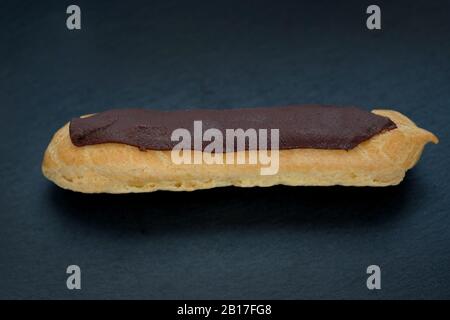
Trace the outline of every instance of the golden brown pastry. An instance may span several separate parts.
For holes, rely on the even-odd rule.
[[[431,133],[416,126],[410,119],[398,112],[390,110],[372,110],[374,114],[386,117],[393,121],[398,128],[379,133],[349,150],[340,150],[305,148],[279,150],[279,169],[276,175],[260,175],[260,164],[174,164],[171,159],[170,150],[149,150],[141,151],[138,147],[120,143],[105,143],[82,146],[76,146],[72,143],[69,131],[69,123],[56,132],[46,151],[42,165],[42,172],[51,181],[63,188],[85,193],[115,193],[148,192],[159,190],[188,191],[226,186],[244,187],[281,185],[298,186],[329,186],[333,185],[354,186],[384,186],[395,185],[401,182],[407,170],[413,167],[419,159],[425,145],[429,142],[438,143],[437,137]],[[251,153],[255,150],[235,151],[235,153]],[[191,151],[197,153],[203,151]]]

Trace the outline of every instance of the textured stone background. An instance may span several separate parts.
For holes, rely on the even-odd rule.
[[[65,9],[73,1],[2,1],[0,68],[1,173],[0,186],[0,298],[332,298],[450,298],[449,138],[450,102],[450,7],[447,1],[376,1],[382,8],[382,31],[370,32],[365,28],[367,2],[291,1],[75,1],[82,9],[82,31],[71,32],[65,28]],[[441,144],[427,147],[421,161],[400,186],[382,189],[278,187],[262,189],[225,188],[191,193],[158,193],[120,196],[75,194],[56,187],[42,177],[39,163],[52,134],[73,116],[119,107],[178,108],[211,108],[279,105],[292,103],[319,103],[396,108],[439,136]],[[77,263],[82,268],[82,291],[67,291],[65,267]],[[382,291],[366,290],[366,266],[377,263],[382,269]]]

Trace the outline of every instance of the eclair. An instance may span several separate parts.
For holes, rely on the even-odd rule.
[[[418,127],[407,117],[396,111],[376,109],[370,112],[358,107],[342,107],[319,105],[295,105],[285,107],[226,109],[199,109],[168,111],[145,109],[117,109],[74,118],[55,133],[45,152],[42,167],[43,175],[62,188],[85,193],[116,193],[149,192],[158,190],[187,191],[227,186],[245,187],[282,185],[295,186],[384,186],[397,185],[403,180],[405,173],[417,163],[427,142],[439,143],[437,137],[430,132]]]

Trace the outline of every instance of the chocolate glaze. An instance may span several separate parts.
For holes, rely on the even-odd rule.
[[[102,112],[86,118],[73,118],[70,124],[70,135],[73,145],[82,146],[113,142],[135,146],[142,150],[170,150],[180,142],[171,140],[171,133],[178,128],[184,128],[190,131],[193,145],[193,126],[194,121],[202,120],[203,132],[211,127],[221,130],[225,142],[225,129],[267,129],[267,135],[269,139],[268,148],[270,148],[270,129],[279,129],[279,149],[309,148],[322,149],[339,149],[348,150],[382,132],[396,128],[396,124],[386,117],[380,116],[356,107],[341,107],[317,105],[306,105],[302,106],[293,106],[266,108],[228,109],[217,110],[207,109],[201,109],[170,111],[161,111],[145,109],[121,109]],[[202,149],[211,142],[205,141]],[[248,142],[244,148],[248,149]],[[234,152],[237,147],[235,142]]]

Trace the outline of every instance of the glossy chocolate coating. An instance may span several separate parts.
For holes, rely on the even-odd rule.
[[[283,107],[232,109],[202,109],[167,111],[162,111],[147,109],[118,109],[99,113],[89,117],[72,119],[70,126],[70,136],[73,144],[79,147],[104,143],[120,143],[135,146],[142,150],[171,150],[179,141],[171,141],[171,135],[174,130],[180,128],[185,128],[194,136],[193,127],[195,122],[201,120],[203,132],[211,127],[221,131],[225,140],[225,129],[267,129],[269,141],[267,145],[270,149],[270,129],[279,129],[279,149],[313,148],[318,149],[337,149],[348,150],[382,132],[396,128],[396,124],[386,117],[380,116],[356,107],[342,107],[318,105],[294,105]],[[211,142],[207,141],[202,143],[202,149]],[[234,150],[223,149],[229,151],[239,151],[235,143]],[[192,142],[192,150],[198,148]],[[244,149],[248,149],[247,142]]]

